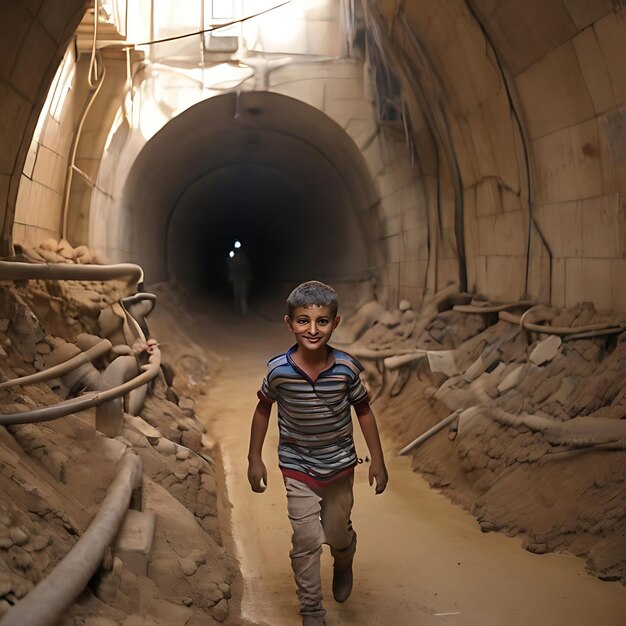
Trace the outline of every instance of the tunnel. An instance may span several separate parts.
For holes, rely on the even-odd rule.
[[[626,0],[12,0],[1,7],[0,38],[0,624],[10,626],[324,625],[361,626],[623,626],[626,609],[626,87]],[[251,274],[248,308],[233,300],[232,259],[246,256]],[[336,291],[314,284],[317,299],[290,316],[286,298],[293,288],[313,278]],[[292,558],[302,540],[316,587],[308,605]],[[304,514],[289,506],[301,496],[308,500]]]
[[[227,291],[227,259],[235,240],[240,241],[252,267],[254,289],[260,293],[282,283],[298,283],[316,276],[321,280],[362,280],[368,277],[368,264],[362,220],[378,200],[375,188],[360,151],[342,128],[321,112],[293,98],[263,91],[217,96],[193,106],[165,125],[143,148],[131,170],[123,194],[123,207],[133,218],[134,248],[150,282],[173,279],[194,293]]]

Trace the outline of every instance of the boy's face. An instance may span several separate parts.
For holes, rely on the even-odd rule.
[[[341,317],[337,316],[333,316],[333,312],[329,306],[313,306],[307,307],[296,307],[291,317],[286,314],[284,320],[290,332],[294,333],[297,344],[301,348],[308,351],[315,351],[324,347],[328,342],[333,332],[339,323]]]

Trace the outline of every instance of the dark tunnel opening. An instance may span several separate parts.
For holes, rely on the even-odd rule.
[[[167,253],[170,276],[190,291],[198,293],[208,292],[229,293],[230,285],[227,279],[229,252],[235,251],[234,243],[237,239],[241,244],[238,254],[242,252],[247,256],[251,269],[251,294],[258,294],[270,289],[274,283],[301,279],[308,269],[313,275],[323,261],[315,256],[335,256],[333,250],[326,247],[332,239],[331,234],[323,230],[332,217],[323,207],[316,207],[298,187],[297,183],[275,169],[254,164],[238,163],[215,171],[203,177],[187,190],[172,213],[167,236]],[[315,247],[303,255],[305,247],[303,239],[315,240]]]
[[[146,282],[174,281],[195,295],[226,294],[231,289],[227,279],[228,255],[236,238],[251,262],[253,295],[270,291],[277,286],[314,278],[331,282],[359,280],[369,277],[370,265],[364,227],[379,198],[361,152],[342,128],[319,110],[288,97],[265,92],[249,92],[215,97],[197,104],[170,121],[144,147],[133,166],[124,191],[124,207],[134,221],[132,248],[132,255],[146,270]]]

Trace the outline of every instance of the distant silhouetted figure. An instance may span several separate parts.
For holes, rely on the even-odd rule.
[[[248,258],[242,250],[238,249],[233,256],[229,258],[228,271],[228,280],[232,283],[235,309],[239,314],[244,315],[247,313],[247,298],[249,285],[251,281],[251,277],[250,264]]]

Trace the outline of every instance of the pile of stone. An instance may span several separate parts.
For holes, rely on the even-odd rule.
[[[103,265],[108,264],[108,260],[104,256],[89,249],[89,247],[84,245],[73,247],[67,240],[62,238],[59,240],[53,238],[49,238],[35,246],[31,246],[25,243],[15,243],[15,248],[18,259],[32,262],[43,263],[65,263],[88,264],[98,264]]]
[[[602,578],[626,580],[626,549],[621,531],[626,514],[624,483],[626,469],[626,320],[599,314],[589,302],[563,311],[543,307],[538,321],[530,304],[477,303],[419,316],[415,328],[424,327],[421,335],[394,344],[391,340],[393,329],[382,321],[361,336],[369,339],[368,351],[376,351],[370,338],[377,337],[379,350],[425,348],[425,355],[397,368],[396,378],[378,376],[380,412],[389,432],[412,457],[413,467],[475,514],[484,530],[498,530],[524,535],[526,548],[537,553],[565,548],[586,556],[590,569]],[[438,435],[436,425],[450,415],[449,425]],[[467,316],[460,329],[453,328],[460,316]],[[403,393],[397,393],[397,380],[403,380]],[[433,427],[432,437],[417,437]],[[430,340],[437,341],[437,350],[432,350]],[[473,312],[481,305],[486,312]]]
[[[0,616],[55,567],[90,523],[114,475],[115,464],[129,448],[142,458],[144,473],[144,510],[156,512],[157,521],[153,536],[141,555],[112,552],[79,604],[72,608],[67,619],[103,623],[131,623],[134,615],[148,616],[154,624],[223,622],[230,612],[230,586],[237,572],[234,562],[222,545],[221,527],[217,515],[218,482],[208,436],[197,418],[191,391],[200,392],[211,369],[205,357],[190,350],[185,357],[186,368],[164,364],[162,375],[156,379],[139,415],[125,414],[123,431],[115,438],[104,437],[94,429],[94,408],[50,422],[0,427]],[[120,283],[30,281],[0,282],[0,382],[35,373],[56,363],[59,353],[69,356],[106,337],[115,346],[133,355],[127,319],[118,302],[128,286]],[[0,412],[7,413],[51,405],[75,392],[62,378],[44,383],[0,389]],[[101,357],[90,366],[96,374],[105,370],[111,357]],[[48,262],[59,262],[55,257],[41,255]]]

